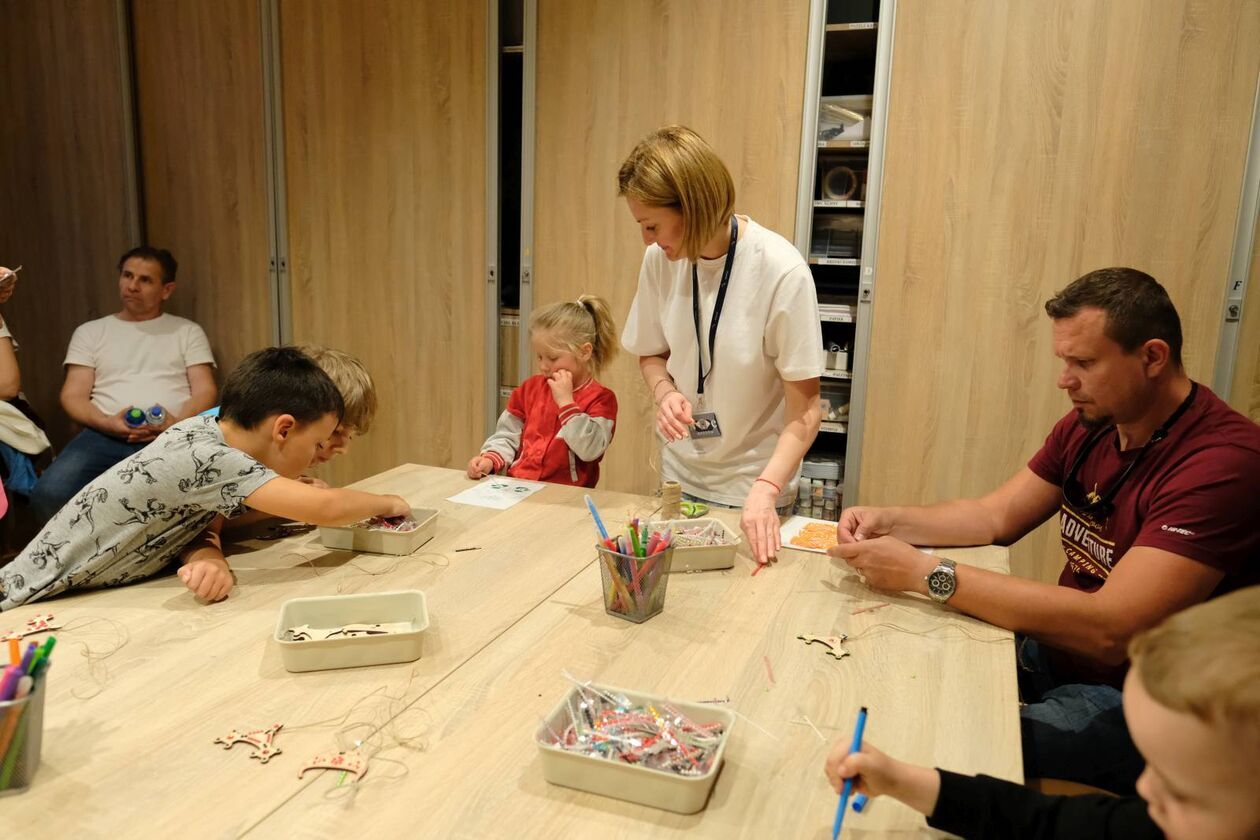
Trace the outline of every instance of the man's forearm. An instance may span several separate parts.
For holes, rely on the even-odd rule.
[[[81,426],[104,432],[110,417],[95,406],[90,399],[62,397],[62,407],[73,421]]]
[[[959,499],[927,506],[896,507],[891,509],[896,523],[890,535],[914,545],[953,546],[988,545],[995,542],[996,535],[990,514],[977,499]]]
[[[213,406],[215,401],[213,396],[207,397],[203,395],[194,394],[176,411],[171,414],[170,422],[174,423],[200,414]]]
[[[967,614],[1012,631],[1030,636],[1058,648],[1087,656],[1106,664],[1119,664],[1126,659],[1127,631],[1114,626],[1100,608],[1096,596],[1078,590],[998,573],[958,563],[957,572],[957,590],[948,605]],[[919,591],[926,593],[926,584]]]

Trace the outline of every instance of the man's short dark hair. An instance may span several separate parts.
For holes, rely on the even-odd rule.
[[[220,418],[247,429],[254,429],[269,417],[285,414],[291,415],[300,423],[314,422],[329,414],[336,415],[339,423],[344,412],[343,398],[333,381],[310,357],[293,347],[270,347],[249,354],[227,377],[221,395]]]
[[[161,269],[161,279],[164,284],[175,282],[178,266],[177,262],[170,251],[145,245],[136,247],[129,250],[120,257],[117,268],[121,272],[127,260],[136,257],[157,262]]]
[[[1147,342],[1156,338],[1169,345],[1171,362],[1181,368],[1182,330],[1179,316],[1166,290],[1150,275],[1135,269],[1124,267],[1112,267],[1092,271],[1082,276],[1048,300],[1045,305],[1046,312],[1053,319],[1071,318],[1085,308],[1098,308],[1106,314],[1105,334],[1130,354]]]

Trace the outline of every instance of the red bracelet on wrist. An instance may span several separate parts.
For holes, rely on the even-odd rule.
[[[758,482],[762,482],[766,483],[775,488],[777,493],[782,493],[782,487],[766,478],[762,477],[758,477],[754,483]]]

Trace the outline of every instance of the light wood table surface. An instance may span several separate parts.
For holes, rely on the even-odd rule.
[[[901,759],[1022,779],[1012,635],[914,597],[874,594],[821,555],[785,549],[779,562],[751,578],[752,561],[742,551],[733,570],[671,576],[664,613],[639,626],[605,614],[582,489],[552,486],[504,512],[443,501],[471,484],[457,471],[407,465],[358,484],[440,510],[437,536],[410,559],[325,551],[313,533],[276,542],[250,542],[230,559],[239,579],[231,597],[218,605],[197,604],[175,577],[36,604],[0,615],[0,626],[19,625],[33,613],[51,611],[65,624],[49,678],[42,767],[30,792],[0,802],[0,826],[28,837],[476,837],[663,836],[828,837],[837,799],[822,777],[822,762],[834,739],[850,737],[858,705],[870,707],[867,740]],[[686,817],[549,785],[543,781],[533,730],[568,689],[565,671],[577,677],[687,700],[725,698],[740,715],[707,809]],[[296,674],[285,671],[272,636],[279,604],[291,597],[405,588],[425,590],[432,620],[420,661],[401,665]],[[334,749],[341,740],[363,739],[376,754],[360,787],[338,789],[336,772],[296,773],[308,758]],[[889,799],[876,800],[865,814],[846,816],[846,837],[929,834],[921,817]],[[242,743],[227,751],[211,742],[229,730],[258,728],[284,722],[277,744],[284,752],[262,766]],[[609,527],[654,508],[652,499],[593,491]],[[838,661],[794,638],[800,633],[849,634],[849,658]],[[948,551],[961,561],[1005,572],[1006,550],[992,547]],[[85,645],[99,652],[116,648],[120,629],[129,641],[109,658],[79,656]],[[852,616],[853,611],[885,601],[891,606]]]

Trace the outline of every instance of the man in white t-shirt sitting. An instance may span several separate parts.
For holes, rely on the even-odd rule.
[[[217,387],[214,378],[214,359],[204,331],[193,321],[162,312],[162,304],[174,293],[177,263],[169,251],[143,246],[128,251],[119,259],[121,312],[80,325],[73,334],[65,360],[66,374],[60,401],[68,415],[83,428],[40,477],[31,496],[31,508],[41,523],[48,520],[86,484],[115,464],[147,445],[171,424],[204,411],[216,403]],[[133,427],[123,416],[133,407],[145,412],[160,405],[165,415],[161,422]]]

